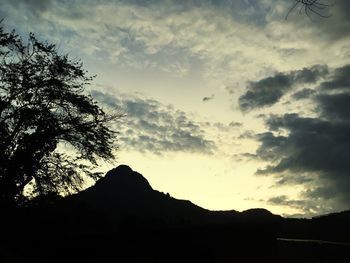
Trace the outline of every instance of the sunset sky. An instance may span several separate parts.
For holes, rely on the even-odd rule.
[[[4,18],[2,23],[7,31],[14,29],[26,40],[29,32],[34,32],[38,38],[56,44],[62,53],[83,61],[85,69],[97,76],[87,90],[107,111],[117,109],[126,115],[115,127],[120,133],[116,164],[126,164],[146,177],[154,189],[165,192],[176,198],[187,199],[200,206],[214,210],[233,209],[241,211],[252,207],[262,207],[281,215],[308,216],[350,209],[350,0],[324,0],[318,2],[333,5],[323,10],[314,10],[330,18],[323,18],[309,10],[308,15],[298,6],[286,16],[294,4],[293,0],[80,0],[73,1],[63,0],[3,0],[0,7],[0,18]],[[110,164],[100,163],[104,172],[111,168]]]

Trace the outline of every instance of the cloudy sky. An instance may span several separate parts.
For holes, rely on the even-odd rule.
[[[311,216],[350,208],[350,0],[323,0],[309,10],[298,5],[293,8],[295,0],[72,0],[3,0],[0,13],[6,31],[14,29],[25,39],[29,32],[34,32],[40,39],[55,43],[61,52],[82,60],[89,73],[98,75],[87,90],[106,110],[121,110],[127,116],[115,126],[120,132],[117,164],[127,164],[144,175],[154,188],[178,198],[188,199],[203,207],[216,210],[227,209],[243,210],[254,207],[264,207],[275,213],[286,215]],[[111,166],[102,163],[101,168],[107,171]]]

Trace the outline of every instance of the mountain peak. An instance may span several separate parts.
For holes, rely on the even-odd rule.
[[[129,166],[123,164],[107,172],[104,178],[101,178],[98,182],[97,180],[96,186],[102,186],[109,189],[114,190],[126,190],[126,188],[130,188],[130,190],[142,189],[145,190],[150,190],[152,189],[148,181],[142,175],[137,172],[133,171]]]
[[[106,177],[109,176],[119,175],[122,174],[126,175],[130,175],[135,172],[127,165],[123,164],[120,165],[107,172]]]

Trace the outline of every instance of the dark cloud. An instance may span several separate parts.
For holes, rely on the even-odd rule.
[[[248,91],[243,95],[239,99],[239,105],[241,110],[245,111],[266,106],[271,105],[277,102],[283,95],[286,92],[291,88],[293,83],[289,76],[282,73],[279,73],[274,76],[263,79],[257,82],[250,82],[248,85]]]
[[[47,10],[51,5],[53,1],[51,0],[25,0],[27,1],[19,0],[13,0],[7,1],[5,0],[5,2],[7,2],[12,5],[16,8],[24,8],[28,11],[32,12],[34,14],[39,14],[42,12]]]
[[[205,97],[201,100],[204,102],[206,102],[214,99],[215,97],[215,96],[213,93],[212,95],[208,97]]]
[[[301,70],[292,71],[287,73],[278,73],[273,76],[262,79],[258,81],[253,81],[248,83],[247,92],[239,98],[239,106],[242,111],[248,111],[256,108],[260,108],[266,106],[270,106],[274,104],[279,101],[281,97],[292,89],[292,87],[298,84],[307,84],[314,83],[320,79],[328,74],[328,67],[323,65],[316,65],[309,68],[304,68]]]
[[[294,99],[298,100],[310,98],[313,94],[315,94],[316,91],[313,89],[307,88],[305,88],[301,90],[294,93],[292,96]]]
[[[335,69],[332,73],[331,80],[323,82],[321,86],[321,89],[326,90],[335,90],[350,89],[350,77],[349,79],[350,73],[350,65],[348,65]]]
[[[315,202],[305,199],[292,199],[285,195],[280,195],[268,199],[265,202],[271,205],[281,206],[285,206],[303,211],[305,212],[301,214],[300,213],[291,215],[286,215],[289,217],[294,217],[298,218],[305,217],[309,217],[309,218],[319,214],[319,213],[324,214],[329,213],[329,208],[331,208],[326,205],[322,207],[321,207]]]
[[[294,113],[279,115],[272,115],[264,121],[270,131],[258,135],[257,139],[261,143],[256,153],[259,158],[271,164],[256,172],[261,175],[274,175],[278,185],[288,185],[303,184],[306,190],[301,194],[305,199],[317,203],[319,212],[326,207],[321,202],[328,203],[327,209],[334,210],[349,209],[350,197],[350,108],[350,83],[346,78],[349,66],[335,69],[327,80],[320,84],[318,95],[311,98],[316,105],[314,110],[318,117],[304,117]]]
[[[286,136],[279,136],[269,132],[261,135],[259,139],[262,143],[257,152],[262,159],[273,161],[277,161],[277,163],[263,170],[264,173],[280,173],[286,171],[290,171],[294,173],[307,172],[337,172],[342,173],[350,170],[350,162],[346,162],[350,156],[350,127],[348,123],[338,122],[332,122],[315,118],[304,118],[296,114],[287,114],[277,117],[271,117],[267,124],[271,130],[280,130],[285,129],[290,133]]]
[[[286,143],[286,138],[282,136],[276,136],[271,132],[267,132],[261,134],[255,135],[255,139],[256,138],[262,143],[260,147],[257,150],[256,154],[261,158],[265,160],[274,161],[281,157],[282,151],[279,149],[283,149]],[[263,173],[263,171],[259,170],[259,173]]]
[[[331,6],[330,11],[331,16],[332,14],[332,20],[328,22],[322,23],[322,26],[319,28],[328,34],[326,35],[333,41],[340,38],[346,37],[350,35],[350,3],[348,0],[344,0],[330,1],[330,0],[327,2],[331,3],[335,3]]]
[[[342,122],[346,120],[350,122],[350,93],[340,93],[338,94],[326,94],[320,95],[316,97],[316,100],[318,104],[318,109],[323,117],[327,118],[328,119],[338,120]]]
[[[293,200],[289,199],[286,195],[279,195],[281,196],[276,196],[269,199],[267,201],[269,204],[283,206],[287,206],[291,207],[298,208],[298,209],[303,208],[308,205],[308,202],[304,200]]]
[[[205,135],[199,124],[189,119],[185,112],[175,110],[170,106],[165,106],[155,100],[121,96],[117,97],[97,91],[93,91],[92,96],[97,100],[109,107],[120,109],[126,114],[125,121],[121,127],[119,140],[124,143],[126,147],[142,152],[152,152],[158,154],[165,152],[196,152],[206,154],[211,154],[216,147],[214,142],[209,140],[205,139]]]
[[[343,24],[343,32],[345,31],[348,35],[350,31],[349,29],[350,15],[350,2],[347,0],[338,0],[336,4],[337,8],[335,11],[340,15],[345,18],[345,21],[343,22],[348,22]]]

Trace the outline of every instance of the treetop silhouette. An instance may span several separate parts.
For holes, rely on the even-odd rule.
[[[0,176],[0,194],[1,202],[10,203],[17,203],[24,199],[24,188],[30,185],[32,195],[54,193],[69,193],[78,189],[83,185],[85,176],[95,180],[100,177],[100,173],[92,172],[99,158],[111,161],[114,157],[114,152],[117,133],[107,124],[120,118],[122,114],[118,113],[109,114],[103,111],[92,98],[84,93],[85,86],[90,84],[95,76],[89,76],[80,60],[72,60],[66,55],[60,54],[55,45],[38,40],[35,35],[31,33],[27,41],[23,41],[15,31],[8,33],[0,26]]]

